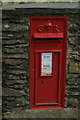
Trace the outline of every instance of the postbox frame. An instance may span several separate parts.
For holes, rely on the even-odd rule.
[[[62,56],[61,58],[62,51],[61,50],[57,51],[59,50],[48,50],[42,51],[44,50],[38,50],[40,51],[35,51],[35,59],[38,52],[52,52],[54,55],[54,52],[60,52],[60,58],[59,73],[59,81],[58,85],[59,83],[58,96],[58,106],[54,105],[54,106],[49,105],[51,106],[47,105],[46,106],[44,105],[35,105],[35,93],[33,92],[36,92],[34,86],[34,81],[31,79],[33,79],[31,75],[32,71],[31,73],[31,69],[32,63],[30,62],[30,110],[31,109],[35,110],[40,109],[63,109],[65,105],[65,100],[64,102],[65,96],[65,79],[66,75],[64,75],[63,82],[63,93],[62,91],[63,95],[63,99],[62,101],[60,97],[61,91],[60,92],[61,88],[60,90],[61,86],[61,81],[60,83],[61,77],[61,70],[62,69],[61,66],[62,68],[61,63]],[[58,19],[62,20],[65,19],[65,29],[66,27],[65,33],[65,37],[64,35],[65,40],[64,49],[65,47],[64,51],[65,55],[64,53],[65,63],[66,63],[66,58],[67,44],[67,24],[68,18],[66,17],[54,17],[54,19]],[[34,19],[41,19],[44,18],[42,19],[50,18],[51,19],[52,18],[53,20],[53,17],[41,17],[31,16],[30,18],[30,29],[32,26],[32,22],[31,21]],[[30,60],[31,62],[32,58],[31,56],[32,56],[31,50],[32,52],[32,50],[31,46],[30,47]],[[63,68],[65,73],[66,73],[66,64],[65,64]],[[30,31],[30,44],[31,45],[31,34],[32,34]],[[36,72],[35,70],[35,74],[36,76]],[[43,41],[41,42],[46,42],[44,41]],[[41,77],[43,77],[42,75]],[[50,75],[49,77],[51,77]]]

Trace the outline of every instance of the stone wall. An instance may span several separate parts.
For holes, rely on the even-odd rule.
[[[3,64],[3,79],[2,83],[3,89],[2,87],[3,95],[3,117],[5,117],[7,113],[11,113],[12,111],[29,110],[29,96],[30,94],[29,85],[29,42],[30,22],[30,16],[67,16],[68,18],[68,30],[67,49],[67,56],[66,75],[66,79],[65,98],[65,108],[78,108],[78,96],[79,98],[78,91],[78,86],[80,74],[80,68],[79,70],[80,64],[80,42],[79,38],[80,34],[80,27],[79,29],[80,24],[77,10],[70,11],[66,9],[63,11],[51,9],[39,9],[35,8],[37,9],[27,9],[21,10],[23,9],[15,10],[3,10],[2,17],[2,38],[3,42],[2,40]]]

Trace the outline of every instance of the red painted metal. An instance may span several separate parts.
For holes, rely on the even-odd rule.
[[[34,38],[59,38],[63,38],[63,33],[34,33]],[[56,39],[52,39],[54,40]]]
[[[40,109],[63,109],[65,105],[65,86],[66,60],[67,42],[67,18],[65,17],[30,17],[30,109],[35,109],[33,110]],[[41,75],[41,67],[42,63],[41,61],[42,53],[52,53],[52,74],[50,75]],[[62,42],[59,42],[60,41]]]

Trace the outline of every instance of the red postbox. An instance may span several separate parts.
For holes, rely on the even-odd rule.
[[[64,108],[65,102],[65,83],[66,65],[66,60],[67,42],[67,18],[65,17],[30,17],[30,109],[60,109]]]

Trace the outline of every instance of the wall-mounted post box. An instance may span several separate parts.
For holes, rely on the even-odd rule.
[[[59,109],[64,108],[65,102],[65,83],[66,65],[66,60],[67,42],[67,18],[65,17],[31,17],[30,20],[30,109]]]

